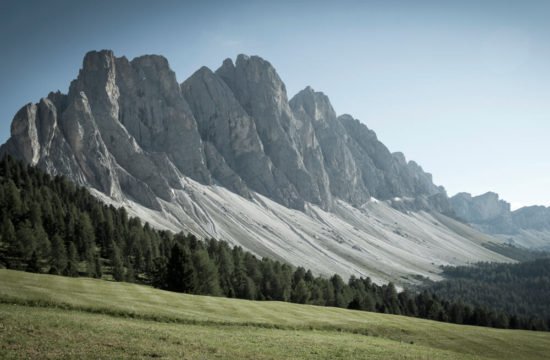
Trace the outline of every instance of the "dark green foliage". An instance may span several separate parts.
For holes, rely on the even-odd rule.
[[[292,302],[303,304],[309,303],[308,302],[310,298],[310,292],[304,280],[305,279],[300,279],[297,283],[292,292]]]
[[[184,280],[186,273],[186,268],[193,265],[188,263],[190,262],[189,254],[184,254],[184,249],[179,244],[175,244],[172,248],[171,254],[165,269],[166,273],[164,276],[166,279],[166,284],[165,288],[173,291],[182,292],[190,292],[196,285],[196,281],[189,285],[189,282]]]
[[[196,276],[196,284],[193,292],[197,294],[218,296],[222,293],[219,285],[218,270],[215,263],[210,258],[206,250],[201,249],[194,252],[192,258],[193,265]]]
[[[111,249],[111,258],[112,274],[114,279],[118,281],[123,281],[125,278],[123,264],[119,248],[116,244],[112,244]]]
[[[539,251],[533,250],[517,247],[511,244],[502,244],[489,243],[482,245],[485,247],[493,251],[503,255],[509,258],[522,262],[530,261],[543,258],[550,258],[550,252],[546,251]]]
[[[69,245],[67,253],[67,265],[65,269],[63,270],[62,274],[66,276],[76,277],[79,275],[78,268],[78,263],[76,246],[71,242]]]
[[[39,273],[40,271],[40,267],[38,257],[35,251],[34,251],[31,256],[30,260],[28,262],[26,270],[28,272]]]
[[[59,234],[55,234],[52,238],[51,242],[51,246],[50,263],[53,268],[54,266],[56,270],[55,273],[59,274],[63,272],[67,266],[67,251],[64,243],[62,239]]]
[[[456,282],[442,282],[440,287],[416,294],[405,291],[398,293],[393,284],[376,285],[370,279],[351,277],[347,283],[338,274],[328,278],[313,275],[310,271],[300,267],[296,268],[267,258],[260,259],[238,247],[231,248],[227,243],[213,239],[201,241],[193,235],[177,234],[153,229],[136,218],[129,218],[125,209],[104,205],[82,188],[77,187],[61,177],[53,177],[7,157],[0,161],[0,263],[11,268],[71,276],[83,275],[100,278],[105,272],[118,281],[145,282],[159,288],[181,292],[256,300],[273,300],[399,314],[455,323],[539,330],[548,330],[547,312],[534,313],[533,308],[548,311],[550,261],[514,267],[487,265],[470,274],[466,268],[446,269],[447,274],[456,278]],[[513,307],[491,306],[496,297]],[[533,294],[534,301],[527,306],[527,299],[521,295]],[[459,296],[461,286],[466,290]]]
[[[450,319],[455,322],[463,321],[478,324],[487,324],[494,327],[505,328],[509,327],[546,330],[550,321],[550,259],[545,258],[516,264],[479,263],[475,266],[449,267],[444,268],[444,273],[446,280],[431,284],[427,289],[443,299],[460,303],[468,303],[478,308],[473,314],[474,320],[469,319],[455,307],[451,306]],[[537,321],[531,318],[548,320]],[[492,308],[492,312],[485,309]],[[485,308],[484,312],[479,309]]]

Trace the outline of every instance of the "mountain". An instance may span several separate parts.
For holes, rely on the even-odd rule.
[[[157,227],[190,232],[202,237],[213,237],[237,244],[258,255],[271,257],[309,268],[320,274],[367,275],[376,280],[412,281],[415,275],[437,277],[440,265],[457,265],[477,261],[507,261],[511,260],[489,250],[483,245],[503,241],[485,235],[452,218],[453,212],[444,188],[435,185],[430,174],[400,153],[392,153],[377,138],[375,133],[350,115],[337,116],[327,96],[308,87],[289,100],[285,85],[269,62],[257,56],[239,55],[235,61],[227,58],[216,72],[203,67],[179,85],[165,57],[153,55],[141,56],[130,61],[105,50],[86,53],[79,75],[70,85],[68,94],[51,93],[36,104],[26,104],[14,117],[9,140],[0,148],[0,155],[9,154],[54,175],[61,174],[78,184],[86,186],[102,200],[127,209]]]
[[[511,211],[510,204],[503,200],[499,199],[498,193],[489,192],[478,196],[473,196],[468,193],[460,193],[450,198],[451,205],[456,215],[479,230],[500,238],[512,244],[535,249],[546,250],[550,250],[550,208],[542,206],[530,206]]]

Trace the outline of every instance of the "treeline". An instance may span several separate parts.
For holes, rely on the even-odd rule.
[[[0,260],[6,267],[14,269],[46,272],[71,276],[82,276],[101,277],[105,271],[116,280],[123,281],[146,280],[153,267],[153,259],[169,256],[172,243],[172,233],[154,230],[147,224],[143,225],[138,218],[129,218],[125,209],[105,205],[92,196],[85,188],[79,187],[59,176],[53,177],[33,167],[28,167],[8,156],[0,161]]]
[[[498,244],[490,242],[482,245],[490,250],[520,262],[526,262],[544,258],[550,258],[550,252],[546,251],[528,249],[515,246],[515,245],[506,243],[504,244]]]
[[[532,261],[514,264],[492,263],[480,263],[475,266],[445,267],[443,274],[447,280],[431,284],[427,289],[441,298],[469,303],[473,306],[491,308],[509,314],[509,320],[513,327],[541,330],[548,330],[550,326],[550,259],[544,258]]]
[[[260,259],[238,247],[230,247],[226,242],[213,240],[200,241],[194,236],[156,230],[136,218],[129,218],[126,210],[101,203],[84,188],[78,187],[61,177],[52,177],[37,169],[7,157],[0,161],[0,263],[9,268],[71,276],[87,276],[133,282],[149,283],[156,287],[173,291],[256,300],[275,300],[405,315],[463,324],[545,330],[549,324],[541,319],[524,319],[503,311],[489,310],[481,306],[471,306],[464,302],[449,301],[430,291],[418,293],[398,292],[392,283],[380,286],[368,279],[352,277],[346,282],[338,274],[328,278],[315,276],[308,270],[265,258]]]

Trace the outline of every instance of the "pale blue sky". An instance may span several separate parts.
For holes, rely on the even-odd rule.
[[[290,97],[307,85],[328,94],[337,113],[349,113],[367,124],[392,151],[402,151],[432,173],[436,182],[446,187],[450,195],[463,190],[476,194],[491,190],[497,192],[515,206],[550,203],[550,49],[550,1],[391,1],[203,1],[199,4],[180,1],[0,1],[0,143],[7,139],[11,120],[16,111],[27,102],[36,101],[52,90],[66,91],[70,82],[76,75],[87,50],[108,48],[130,58],[143,54],[154,53],[166,56],[181,82],[202,65],[216,69],[225,58],[242,53],[260,55],[273,64],[286,84]]]

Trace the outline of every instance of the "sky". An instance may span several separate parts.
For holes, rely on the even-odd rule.
[[[327,94],[337,114],[349,113],[375,131],[382,142],[392,151],[401,151],[433,175],[435,183],[445,186],[450,196],[463,191],[476,195],[492,190],[515,207],[550,204],[550,1],[507,0],[447,1],[402,0],[356,1],[148,1],[0,0],[0,144],[7,140],[12,117],[26,103],[35,102],[55,90],[67,91],[71,80],[76,77],[85,53],[91,50],[112,49],[116,55],[131,58],[145,54],[165,55],[181,83],[203,65],[216,69],[226,57],[235,58],[238,54],[259,55],[273,64],[286,85],[289,98],[308,85]]]

